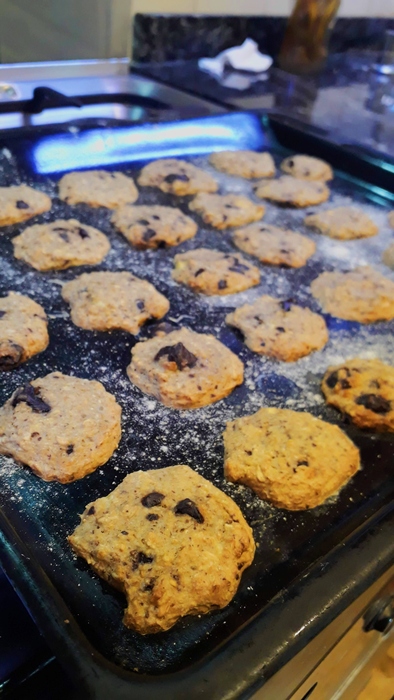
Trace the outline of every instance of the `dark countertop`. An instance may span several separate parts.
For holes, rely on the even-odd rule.
[[[221,81],[199,69],[197,60],[174,61],[163,63],[136,63],[131,67],[134,71],[203,97],[230,105],[241,110],[273,109],[302,121],[318,130],[323,130],[338,143],[359,144],[394,157],[394,76],[385,75],[374,70],[374,65],[378,58],[378,53],[374,51],[352,51],[331,55],[324,71],[312,76],[294,76],[274,67],[265,75],[258,76],[237,72],[227,72]]]

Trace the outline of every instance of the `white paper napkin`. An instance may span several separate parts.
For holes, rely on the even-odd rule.
[[[260,53],[257,44],[254,40],[247,38],[241,46],[234,47],[222,52],[215,59],[203,58],[199,59],[198,64],[200,69],[207,71],[218,77],[222,76],[226,66],[229,66],[235,70],[245,71],[255,73],[261,73],[267,71],[272,64],[273,60],[270,56]]]

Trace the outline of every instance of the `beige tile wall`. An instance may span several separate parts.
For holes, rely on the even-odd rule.
[[[133,13],[140,12],[147,12],[182,13],[187,12],[209,14],[257,15],[261,14],[272,15],[288,15],[294,4],[294,0],[131,0]],[[339,15],[344,16],[369,16],[394,17],[394,0],[342,0]]]

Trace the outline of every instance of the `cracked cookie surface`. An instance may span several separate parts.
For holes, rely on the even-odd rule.
[[[315,253],[316,247],[315,243],[310,239],[297,232],[280,228],[271,224],[259,223],[255,223],[241,229],[236,230],[233,235],[233,241],[236,246],[243,251],[258,258],[262,262],[266,264],[297,268],[304,266],[309,258]]]
[[[79,171],[68,173],[62,177],[58,184],[59,188],[59,197],[71,205],[85,203],[93,207],[104,207],[112,209],[126,204],[135,202],[139,195],[133,179],[120,172],[116,172],[101,170],[91,170],[89,171]]]
[[[260,280],[260,271],[240,254],[229,254],[210,249],[198,248],[174,256],[174,269],[171,275],[175,281],[186,285],[197,292],[209,295],[223,295],[236,293],[247,289],[258,284]]]
[[[42,306],[27,296],[10,291],[6,297],[0,297],[0,371],[13,369],[34,355],[45,350],[49,342],[47,316]]]
[[[134,206],[130,205],[118,209],[112,217],[112,222],[132,245],[139,249],[158,248],[178,245],[184,241],[192,238],[196,235],[198,228],[196,223],[177,208],[155,205],[140,205]]]
[[[223,195],[201,193],[194,198],[188,205],[190,210],[197,212],[205,223],[214,227],[220,230],[237,226],[241,226],[251,222],[260,220],[264,214],[265,208],[261,205],[257,204],[244,195],[231,194]]]

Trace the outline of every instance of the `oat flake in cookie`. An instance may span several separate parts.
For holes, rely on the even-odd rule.
[[[327,403],[338,409],[360,428],[370,428],[379,432],[394,431],[394,368],[376,359],[365,359],[355,358],[339,365],[328,367],[322,382],[322,390]]]
[[[85,273],[64,285],[62,289],[62,296],[71,306],[71,317],[74,324],[82,328],[91,330],[108,331],[115,329],[122,329],[134,334],[138,333],[140,326],[151,318],[161,319],[167,312],[170,305],[166,297],[159,293],[153,285],[146,281],[141,279],[126,271],[118,272],[101,271],[99,272]]]
[[[138,184],[144,186],[156,187],[166,193],[170,193],[178,196],[191,195],[200,192],[216,192],[218,188],[218,183],[210,174],[188,162],[183,160],[173,159],[162,159],[150,163],[143,168],[138,179]]]
[[[241,483],[253,489],[259,497],[272,503],[277,507],[292,510],[302,510],[316,507],[338,492],[358,470],[360,466],[359,450],[340,428],[316,418],[306,412],[298,412],[287,409],[261,408],[257,413],[228,422],[224,434],[225,458],[225,476],[230,481]]]
[[[313,157],[305,155],[296,155],[285,159],[281,164],[282,171],[296,178],[312,181],[327,181],[333,179],[333,172],[331,166],[323,160]]]
[[[265,294],[252,304],[245,304],[226,316],[226,323],[239,329],[244,335],[246,345],[253,351],[285,362],[294,361],[324,347],[328,340],[328,331],[324,319],[319,315],[306,308],[301,307],[289,301],[281,301]]]
[[[64,375],[59,372],[55,372],[34,380],[18,388],[0,410],[0,454],[10,455],[17,461],[30,467],[35,474],[47,481],[56,481],[67,483],[83,477],[107,462],[118,445],[121,435],[121,409],[112,395],[106,391],[101,383]]]
[[[260,220],[264,214],[265,208],[261,205],[257,204],[244,195],[231,194],[225,195],[209,194],[201,193],[194,198],[188,205],[191,211],[195,211],[200,215],[204,222],[220,230],[236,226],[240,226],[252,222]]]
[[[356,321],[363,323],[370,323],[381,320],[389,320],[394,318],[394,283],[369,266],[362,266],[348,272],[325,272],[320,275],[312,282],[311,287],[312,294],[319,302],[323,310],[333,316],[347,320]]]
[[[256,257],[263,263],[285,267],[292,267],[296,268],[304,266],[309,258],[314,254],[316,247],[315,242],[299,233],[277,227],[273,225],[261,223],[255,223],[241,229],[236,230],[233,235],[233,242],[240,249],[247,253]]]
[[[315,228],[321,233],[335,239],[344,240],[359,239],[374,236],[378,233],[378,227],[363,211],[354,207],[338,207],[338,208],[321,211],[313,214],[309,214],[304,220],[305,225]]]
[[[34,355],[43,351],[47,347],[49,340],[47,328],[47,316],[42,306],[26,296],[10,291],[6,297],[0,297],[0,371],[12,370]]]
[[[132,359],[127,371],[130,381],[145,393],[153,396],[167,406],[179,409],[191,409],[203,407],[226,397],[237,386],[243,383],[243,364],[238,357],[212,335],[200,334],[183,327],[164,336],[156,336],[144,342],[137,343],[132,349]]]
[[[41,271],[66,269],[72,266],[97,264],[101,262],[110,250],[110,244],[108,238],[99,230],[73,219],[67,220],[57,220],[50,223],[33,225],[25,229],[20,235],[13,238],[14,254],[17,259],[22,260],[36,269]]]
[[[128,205],[118,209],[113,215],[111,221],[132,245],[138,249],[159,248],[178,245],[184,241],[194,237],[198,229],[197,225],[192,219],[181,212],[178,208],[155,205]]]
[[[258,284],[260,280],[260,271],[240,254],[233,255],[210,249],[198,248],[174,256],[174,269],[171,275],[175,281],[186,285],[197,292],[209,295],[223,295],[236,293],[247,289]]]
[[[133,179],[120,172],[112,172],[101,170],[91,170],[89,171],[80,171],[69,173],[63,176],[59,182],[59,197],[71,205],[81,203],[85,203],[93,207],[104,207],[112,209],[126,204],[135,202],[138,198],[138,191],[134,183]]]
[[[88,504],[75,531],[69,538],[70,545],[77,554],[83,557],[97,574],[126,595],[127,603],[123,623],[143,635],[168,630],[182,617],[189,614],[200,615],[226,606],[236,594],[243,571],[253,562],[255,547],[253,535],[240,510],[233,500],[187,466],[177,465],[161,469],[138,471],[128,475],[118,487],[107,496]]]
[[[213,153],[209,158],[209,162],[218,170],[228,174],[242,177],[248,179],[270,177],[274,177],[275,173],[275,164],[270,153],[266,152],[260,153],[252,151],[224,151]]]
[[[330,196],[330,192],[327,186],[321,182],[316,182],[299,179],[289,176],[281,176],[280,178],[266,182],[264,180],[257,184],[255,192],[258,197],[270,200],[282,206],[286,206],[300,208],[318,204],[327,200]]]
[[[25,185],[15,185],[17,186],[0,187],[0,226],[6,226],[22,222],[39,214],[49,211],[52,205],[50,197],[44,193],[29,186]]]

